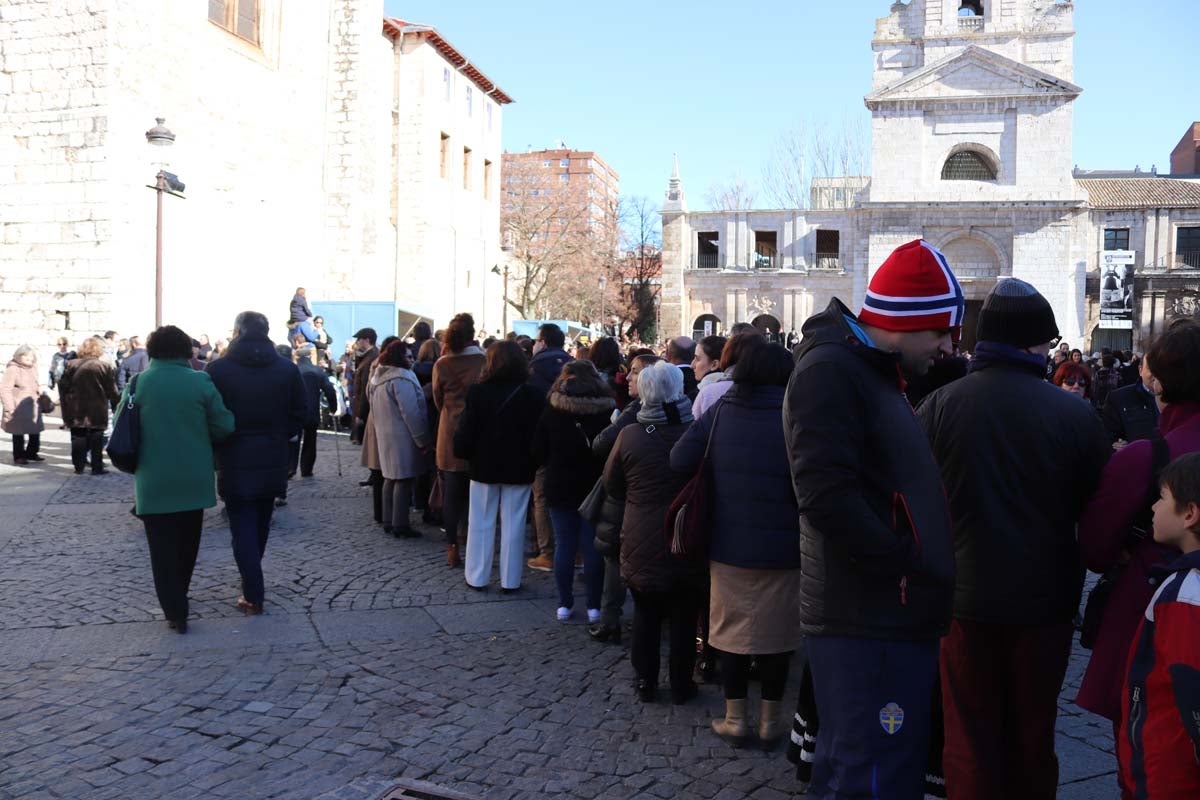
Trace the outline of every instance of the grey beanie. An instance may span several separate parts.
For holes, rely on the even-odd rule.
[[[1004,278],[987,295],[979,315],[977,334],[977,340],[996,342],[1020,348],[1025,348],[1049,342],[1058,337],[1059,333],[1053,310],[1047,300],[1030,284],[1017,278]]]

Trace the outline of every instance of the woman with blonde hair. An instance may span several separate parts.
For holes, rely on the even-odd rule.
[[[108,425],[110,410],[119,398],[114,364],[105,357],[105,341],[97,336],[85,340],[78,348],[77,357],[69,362],[59,382],[63,421],[71,429],[71,457],[76,474],[82,474],[90,456],[91,473],[97,475],[106,473],[103,462],[104,433]]]

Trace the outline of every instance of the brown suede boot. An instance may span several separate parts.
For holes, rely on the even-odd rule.
[[[761,747],[767,751],[774,750],[782,740],[788,731],[786,724],[781,718],[781,701],[774,701],[762,700],[758,730]]]
[[[724,718],[713,720],[711,725],[712,731],[733,746],[739,748],[743,746],[749,731],[746,715],[746,698],[739,699],[725,699],[726,713]]]
[[[458,568],[462,566],[462,563],[459,554],[459,548],[457,544],[447,544],[447,566],[450,568]]]

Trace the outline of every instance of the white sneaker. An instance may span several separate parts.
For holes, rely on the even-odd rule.
[[[589,624],[592,625],[598,624],[601,620],[601,611],[598,609],[587,609],[587,616]]]
[[[572,615],[572,609],[565,607],[558,607],[556,612],[557,620],[561,622],[568,621]]]

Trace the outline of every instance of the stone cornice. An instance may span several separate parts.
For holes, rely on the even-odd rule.
[[[861,204],[858,209],[864,212],[902,210],[909,211],[913,210],[982,211],[994,212],[1000,210],[1027,211],[1079,211],[1090,210],[1086,200],[1077,201],[918,201],[866,202]]]

